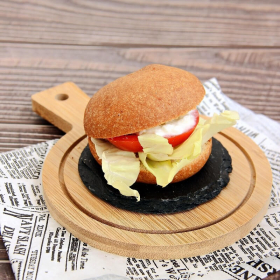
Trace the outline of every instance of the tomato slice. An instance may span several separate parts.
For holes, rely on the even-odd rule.
[[[122,150],[134,152],[139,152],[144,150],[139,142],[137,134],[128,134],[130,135],[125,135],[107,139],[108,141],[118,148]],[[193,114],[195,118],[195,122],[194,126],[193,126],[183,133],[179,135],[167,137],[169,136],[164,137],[167,138],[169,143],[174,147],[182,143],[191,135],[198,123],[199,119],[199,114],[197,110],[196,109],[193,113]]]
[[[136,134],[131,134],[127,135],[111,138],[106,139],[113,144],[113,145],[122,150],[134,152],[134,153],[138,152],[143,151],[143,149],[138,139],[138,135]]]

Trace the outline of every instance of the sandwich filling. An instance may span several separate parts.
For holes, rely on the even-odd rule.
[[[130,188],[136,181],[140,170],[140,161],[146,168],[150,172],[156,177],[157,184],[163,187],[167,186],[173,179],[176,174],[185,166],[200,155],[204,144],[214,135],[225,128],[233,126],[239,118],[238,112],[225,111],[219,115],[215,115],[211,118],[206,120],[196,117],[196,110],[192,110],[189,114],[176,120],[156,128],[140,132],[133,136],[139,143],[141,149],[136,153],[132,151],[122,150],[118,148],[110,140],[115,138],[108,139],[109,141],[101,139],[91,138],[91,140],[95,145],[96,151],[99,158],[102,159],[102,169],[108,184],[119,190],[122,195],[129,196],[135,196],[138,201],[140,200],[139,192]],[[169,139],[177,136],[177,132],[183,127],[182,123],[187,123],[188,127],[187,131],[191,131],[187,138],[178,145],[173,145],[169,143]],[[170,131],[165,131],[168,126],[172,128]],[[184,134],[185,127],[183,131],[180,135]]]
[[[154,134],[167,138],[171,138],[169,137],[180,135],[190,130],[194,130],[194,129],[198,123],[199,118],[199,114],[197,110],[195,109],[190,111],[185,115],[174,120],[168,122],[159,126],[148,129],[141,131],[138,133],[139,135],[148,134]]]
[[[189,112],[185,115],[179,118],[155,127],[144,130],[134,134],[125,135],[117,137],[106,139],[111,143],[118,148],[122,150],[134,152],[142,152],[143,148],[139,141],[138,135],[152,134],[161,136],[168,139],[168,143],[174,147],[184,142],[192,133],[195,129],[199,121],[199,112],[195,109]]]

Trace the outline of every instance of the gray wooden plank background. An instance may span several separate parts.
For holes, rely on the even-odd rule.
[[[276,0],[251,0],[243,1],[201,0],[195,1],[173,0],[148,0],[103,0],[74,0],[18,0],[4,1],[0,0],[0,153],[62,136],[62,132],[32,112],[31,95],[69,80],[75,83],[91,97],[101,87],[117,78],[151,63],[159,63],[179,67],[195,74],[202,82],[215,76],[218,80],[224,93],[247,108],[280,122],[280,2]],[[3,243],[0,236],[0,279],[9,280],[14,278]],[[280,279],[279,273],[266,279]]]

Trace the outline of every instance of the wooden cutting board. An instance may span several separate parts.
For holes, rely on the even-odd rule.
[[[34,111],[66,133],[50,151],[44,163],[42,176],[45,199],[50,212],[56,220],[79,239],[99,249],[112,253],[130,257],[156,259],[170,259],[186,257],[204,254],[228,246],[246,235],[260,222],[267,210],[269,202],[272,183],[272,176],[269,163],[261,149],[249,138],[234,128],[227,129],[215,136],[227,149],[232,157],[233,171],[230,176],[230,183],[216,198],[192,210],[174,214],[157,215],[134,213],[118,209],[95,197],[84,186],[78,174],[78,159],[87,142],[83,126],[83,116],[89,97],[73,83],[69,82],[36,94],[31,97]]]

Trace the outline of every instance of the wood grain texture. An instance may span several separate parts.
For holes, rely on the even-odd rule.
[[[8,255],[7,257],[7,253],[4,245],[2,236],[0,236],[0,260],[4,260],[7,259]]]
[[[15,278],[12,270],[11,267],[9,259],[4,245],[2,236],[0,236],[0,279],[3,280],[14,280]]]
[[[185,69],[197,75],[202,82],[215,76],[218,80],[224,93],[236,101],[258,113],[262,113],[280,122],[280,93],[279,50],[253,49],[193,48],[122,48],[75,46],[59,46],[20,44],[7,44],[0,44],[0,81],[1,85],[0,96],[0,152],[47,140],[51,138],[59,138],[63,133],[52,126],[32,112],[30,99],[32,94],[45,89],[67,81],[74,81],[84,91],[91,96],[101,87],[121,76],[125,75],[151,63],[160,63]]]
[[[15,278],[9,261],[1,261],[0,259],[0,274],[1,280],[14,280]]]
[[[259,113],[263,113],[280,122],[279,91],[279,60],[280,22],[279,18],[280,2],[276,0],[260,1],[246,1],[234,0],[229,2],[200,0],[196,1],[125,1],[78,1],[54,0],[50,1],[18,0],[5,1],[0,0],[0,152],[59,137],[64,134],[31,111],[30,98],[32,94],[67,81],[72,81],[78,84],[87,94],[91,95],[102,86],[118,77],[133,71],[147,64],[157,62],[189,69],[202,80],[206,80],[213,76],[217,77],[225,93],[242,104]],[[0,279],[14,279],[10,266],[1,262]],[[280,279],[280,272],[266,279]]]
[[[157,1],[139,0],[131,1],[121,0],[113,1],[109,0],[103,1],[58,1],[54,0],[48,1],[41,0],[37,1],[30,0],[26,1],[0,1],[0,36],[2,42],[29,42],[36,43],[84,45],[113,45],[118,46],[122,45],[139,46],[234,46],[266,46],[275,47],[280,45],[279,31],[279,18],[280,6],[278,0],[260,1],[237,1],[225,2],[221,0],[209,1],[205,0],[197,1]]]

